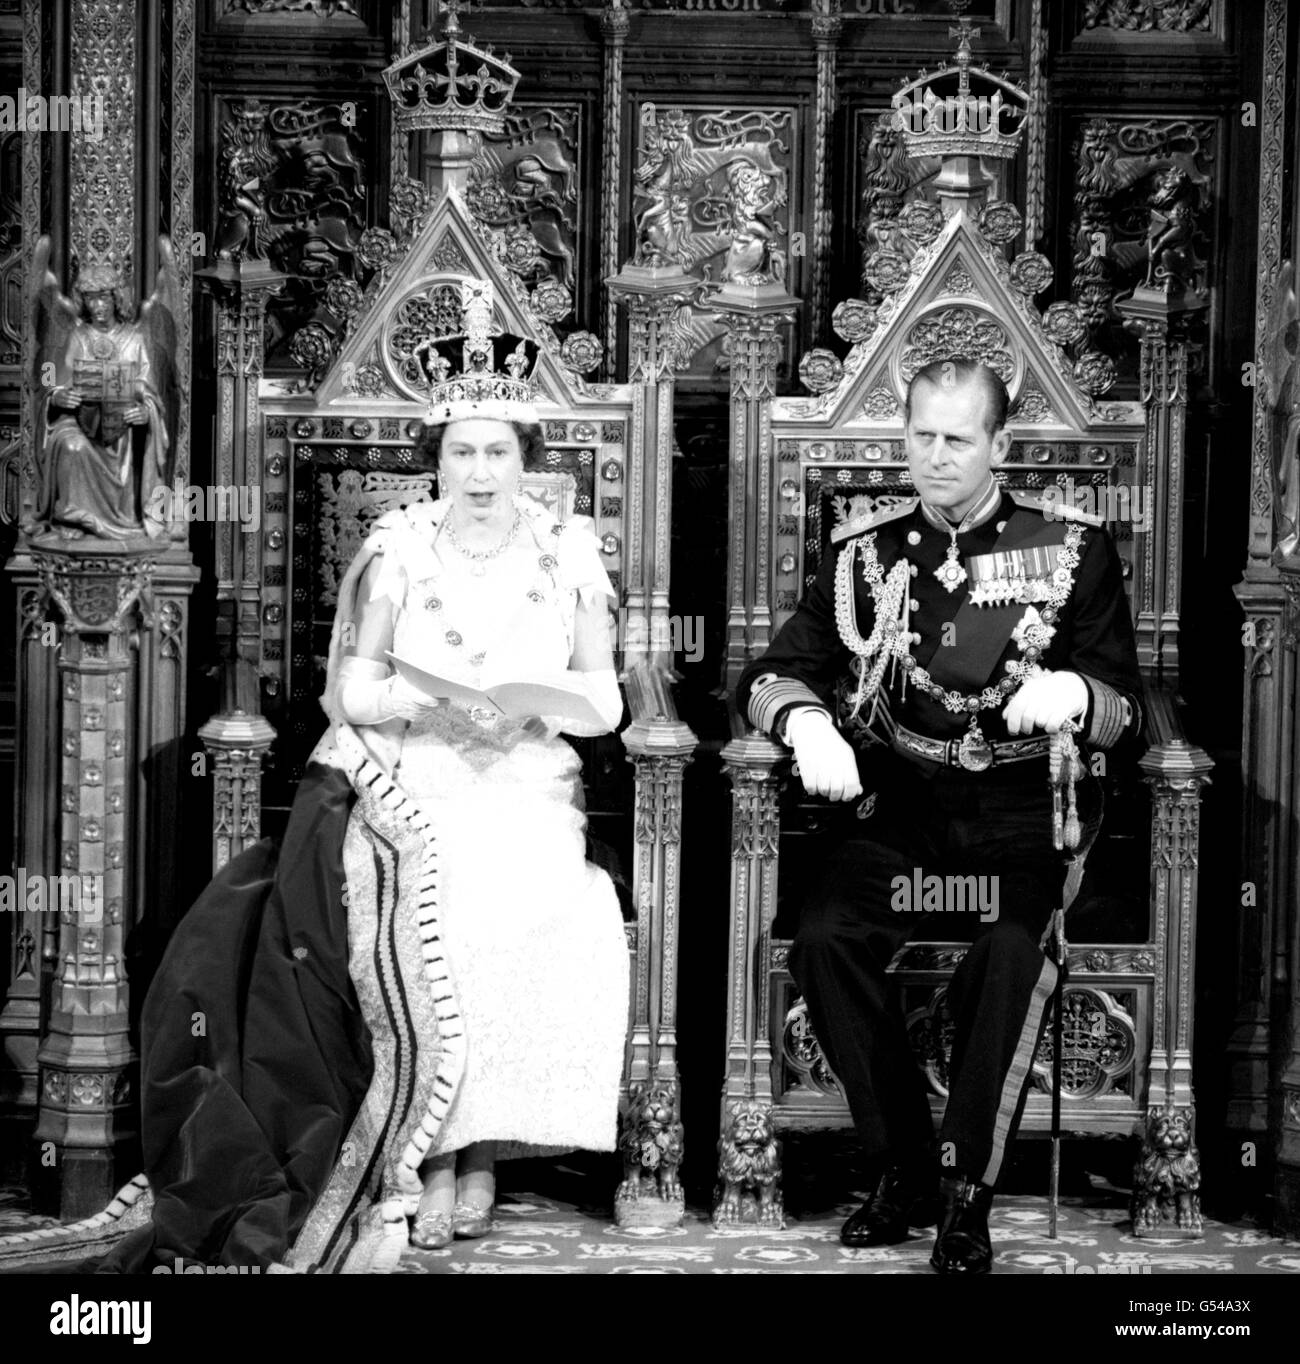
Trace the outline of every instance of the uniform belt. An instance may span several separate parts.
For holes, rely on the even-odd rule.
[[[961,758],[962,737],[944,740],[927,737],[909,730],[900,724],[896,728],[893,738],[893,747],[896,751],[947,766],[980,770]],[[1047,755],[1050,748],[1050,736],[1045,736],[988,743],[992,761],[983,765],[990,766],[1028,760]]]

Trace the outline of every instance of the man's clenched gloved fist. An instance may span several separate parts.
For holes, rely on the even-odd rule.
[[[1043,671],[1027,680],[1013,696],[1004,709],[1003,715],[1011,736],[1027,735],[1036,729],[1052,733],[1058,732],[1065,720],[1077,720],[1085,713],[1088,702],[1088,690],[1083,678],[1077,673],[1069,671]]]
[[[786,740],[794,752],[798,772],[808,793],[836,800],[853,799],[862,794],[854,750],[838,733],[827,712],[813,708],[795,711],[786,722]]]

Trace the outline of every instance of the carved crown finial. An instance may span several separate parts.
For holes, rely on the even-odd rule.
[[[969,91],[969,68],[973,60],[971,41],[981,35],[981,29],[974,27],[969,19],[961,18],[955,26],[949,26],[948,35],[959,39],[955,60],[960,72],[960,87],[963,92]]]
[[[460,34],[459,13],[467,7],[461,0],[438,0],[438,13],[447,15],[444,27],[444,37],[453,38]]]
[[[444,17],[443,36],[401,56],[382,73],[393,104],[395,121],[400,131],[435,130],[476,131],[497,135],[504,130],[505,117],[521,74],[510,65],[508,53],[504,59],[494,54],[490,46],[479,47],[469,35],[462,39],[459,15],[466,7],[464,0],[438,0],[438,13]]]
[[[1029,94],[1024,88],[989,72],[986,64],[975,65],[971,43],[982,32],[964,17],[947,31],[958,40],[954,62],[931,73],[924,70],[894,95],[895,125],[901,133],[910,159],[982,156],[997,159],[1011,159],[1019,149],[1029,108]]]

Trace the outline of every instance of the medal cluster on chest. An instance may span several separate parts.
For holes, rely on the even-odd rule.
[[[887,669],[905,699],[909,684],[954,715],[967,715],[970,724],[961,744],[961,765],[978,772],[991,764],[991,750],[979,726],[979,713],[1004,705],[1025,680],[1040,671],[1040,659],[1053,640],[1059,615],[1072,590],[1083,538],[1082,527],[1070,525],[1061,545],[994,548],[994,537],[985,535],[991,549],[962,561],[956,528],[947,528],[948,545],[941,549],[943,532],[913,528],[904,534],[902,550],[886,572],[881,561],[877,531],[862,535],[845,546],[836,565],[835,604],[839,636],[852,653],[857,683],[851,712],[854,718],[877,697]],[[983,609],[1024,605],[1025,610],[1008,617],[999,612],[982,623],[967,622],[967,635],[976,628],[993,639],[1005,628],[999,659],[1013,641],[1020,656],[1007,660],[1001,674],[973,693],[944,685],[930,674],[934,658],[945,643],[959,649],[958,618],[969,603],[982,617]],[[863,637],[857,624],[859,582],[870,592],[873,619],[871,636]],[[925,587],[920,573],[942,553],[942,560],[928,572],[944,593]],[[999,521],[989,529],[1000,537],[1007,524]],[[970,592],[958,592],[970,580]]]

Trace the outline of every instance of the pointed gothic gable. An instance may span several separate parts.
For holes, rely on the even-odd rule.
[[[424,404],[425,396],[411,348],[431,334],[454,334],[460,330],[459,285],[463,277],[487,279],[494,285],[494,321],[503,331],[536,340],[540,349],[534,373],[540,414],[543,418],[631,404],[631,392],[626,386],[590,384],[562,363],[560,343],[550,325],[538,317],[520,280],[500,261],[460,195],[453,189],[438,199],[385,279],[373,282],[341,348],[313,394],[315,409],[356,408],[369,402]]]
[[[1089,435],[1130,435],[1144,426],[1144,414],[1140,403],[1094,400],[1075,380],[1076,363],[1087,373],[1103,363],[1102,357],[1083,356],[1077,363],[1052,336],[1069,336],[1071,305],[1055,305],[1040,315],[1030,289],[1050,275],[1050,262],[1035,253],[1025,253],[1009,266],[1000,249],[987,240],[963,211],[949,219],[934,242],[918,251],[903,286],[880,305],[873,334],[852,346],[837,385],[815,397],[777,399],[772,408],[773,421],[805,433],[809,427],[857,435],[902,436],[905,386],[913,373],[928,361],[964,354],[988,362],[1006,380],[1012,402],[1010,425],[1017,438],[1062,440]]]

